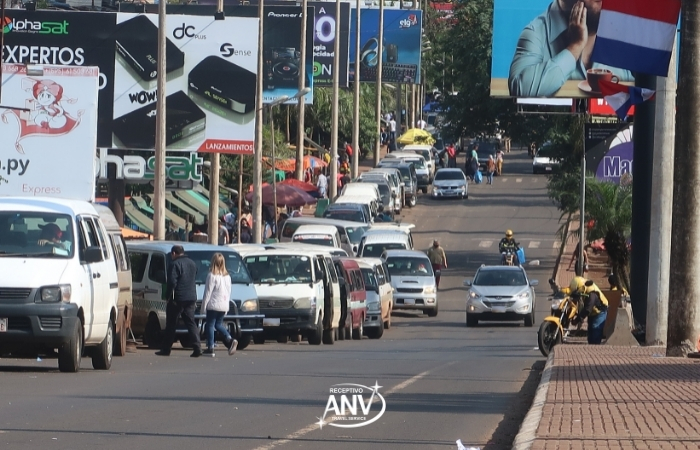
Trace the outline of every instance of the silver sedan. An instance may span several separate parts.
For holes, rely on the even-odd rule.
[[[460,198],[464,199],[468,198],[468,185],[466,177],[461,169],[453,168],[442,168],[436,172],[433,182],[432,191],[432,198],[440,198],[445,197],[456,198]]]
[[[526,272],[522,267],[514,266],[483,266],[477,270],[473,281],[465,280],[464,285],[468,287],[466,307],[466,323],[468,327],[477,325],[480,320],[491,321],[516,321],[523,320],[526,327],[533,327],[536,295],[534,287],[538,284],[538,280],[528,280]]]

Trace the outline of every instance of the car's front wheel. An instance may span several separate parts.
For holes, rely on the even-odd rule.
[[[467,313],[466,316],[466,326],[469,327],[474,327],[478,325],[478,319],[475,315]]]

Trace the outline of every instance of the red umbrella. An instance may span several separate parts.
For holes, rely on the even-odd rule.
[[[286,206],[295,208],[298,207],[317,203],[317,199],[311,196],[302,190],[293,186],[282,184],[277,184],[277,206],[282,207]],[[269,185],[262,188],[262,201],[264,205],[274,205],[274,199],[273,186]],[[248,201],[252,201],[253,193],[250,193],[245,196]]]
[[[295,187],[304,191],[305,192],[314,192],[314,193],[318,192],[317,187],[310,183],[306,182],[293,178],[289,178],[277,184],[280,185],[289,185]]]

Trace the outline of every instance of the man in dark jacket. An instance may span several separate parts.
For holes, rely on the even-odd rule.
[[[168,301],[166,309],[166,325],[162,349],[155,355],[164,356],[169,356],[174,342],[178,317],[181,317],[188,331],[189,340],[193,343],[194,352],[190,356],[197,357],[202,355],[198,329],[194,316],[197,296],[196,289],[196,280],[197,268],[195,263],[185,255],[183,247],[179,245],[174,245],[171,250],[172,263],[170,267],[167,283],[167,292],[166,297]]]

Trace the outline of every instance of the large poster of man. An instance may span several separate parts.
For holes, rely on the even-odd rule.
[[[494,14],[491,95],[498,97],[554,97],[577,98],[600,97],[599,80],[605,80],[629,84],[635,81],[630,71],[595,63],[591,57],[596,38],[603,0],[530,0],[526,2],[519,0],[495,0]]]

